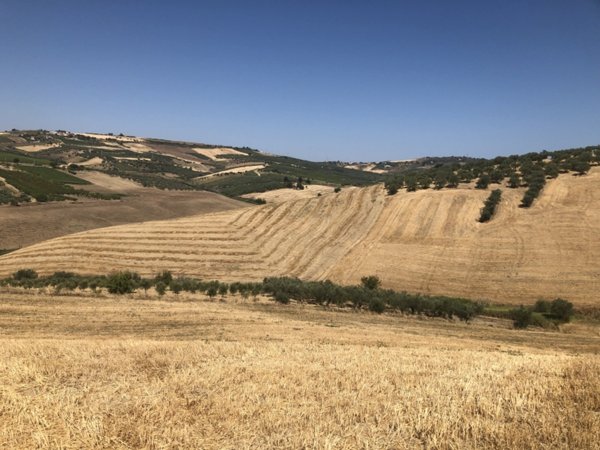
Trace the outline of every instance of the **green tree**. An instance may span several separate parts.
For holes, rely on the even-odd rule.
[[[590,169],[590,163],[587,161],[581,159],[577,159],[571,163],[571,170],[577,172],[577,175],[583,175],[587,173]]]
[[[490,182],[490,176],[487,174],[482,174],[479,178],[476,183],[475,188],[480,189],[485,189],[489,186]]]
[[[218,291],[217,287],[215,286],[210,286],[207,291],[207,295],[212,299],[217,295]]]
[[[147,291],[149,290],[152,285],[152,281],[148,279],[144,278],[145,279],[141,279],[139,283],[139,287],[140,287],[144,290],[144,294],[147,295]]]
[[[155,283],[162,282],[167,286],[172,282],[173,278],[173,276],[171,272],[167,270],[164,270],[157,274],[154,279]]]
[[[383,313],[385,310],[385,305],[384,301],[379,298],[375,297],[371,298],[368,305],[368,309],[373,312],[375,312],[379,314]]]
[[[524,329],[528,327],[531,323],[532,319],[532,312],[530,309],[526,308],[522,305],[518,308],[512,309],[509,313],[512,320],[513,320],[513,324],[515,328]]]
[[[448,176],[448,180],[447,187],[450,188],[454,188],[458,187],[459,182],[459,178],[458,175],[453,172]]]
[[[33,280],[38,278],[38,275],[36,271],[32,269],[21,269],[14,273],[12,277],[15,280]]]
[[[507,185],[511,188],[516,188],[520,187],[521,183],[521,180],[519,176],[516,172],[512,172],[510,175],[509,180],[509,184]]]
[[[155,289],[158,295],[162,297],[166,292],[167,286],[163,281],[159,281],[155,283]]]
[[[574,307],[572,303],[568,301],[563,299],[557,298],[551,302],[550,307],[550,313],[553,317],[562,322],[569,322],[574,312]]]
[[[137,287],[140,280],[140,276],[136,273],[128,271],[123,272],[119,272],[113,273],[108,276],[106,280],[106,286],[109,292],[115,294],[123,294],[130,293],[134,292]]]
[[[367,289],[371,290],[375,290],[379,288],[381,284],[381,281],[379,277],[375,275],[370,275],[372,276],[366,276],[361,278],[361,282],[363,286]]]

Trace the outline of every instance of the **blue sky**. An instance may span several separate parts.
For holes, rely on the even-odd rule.
[[[600,0],[410,1],[113,1],[45,1],[5,0],[0,10],[0,50],[3,56],[0,68],[0,129],[37,128],[121,133],[251,147],[316,160],[385,160],[430,155],[487,156],[600,144]]]

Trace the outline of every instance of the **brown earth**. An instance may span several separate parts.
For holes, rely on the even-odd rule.
[[[88,180],[94,184],[76,187],[102,193],[121,193],[127,195],[119,200],[107,200],[81,199],[76,202],[58,202],[25,204],[19,207],[7,206],[0,206],[0,249],[9,249],[20,248],[60,236],[97,228],[142,221],[150,219],[161,220],[222,211],[246,207],[248,204],[213,193],[201,191],[169,191],[143,187],[133,181],[100,173],[101,172],[78,172],[78,177]]]
[[[581,305],[599,305],[600,278],[600,168],[595,168],[586,176],[561,175],[558,179],[549,181],[532,208],[524,209],[518,207],[523,190],[504,189],[502,202],[494,219],[486,224],[477,223],[479,211],[489,192],[469,189],[403,192],[389,198],[381,186],[343,191],[338,194],[168,221],[144,223],[90,231],[48,241],[0,258],[0,275],[7,275],[19,268],[32,268],[46,274],[60,269],[94,273],[131,269],[148,276],[165,269],[206,279],[237,280],[257,280],[266,276],[287,275],[310,279],[330,279],[343,283],[358,283],[361,276],[375,274],[382,278],[384,286],[414,292],[462,296],[508,303],[530,303],[541,297],[548,298],[562,297]]]

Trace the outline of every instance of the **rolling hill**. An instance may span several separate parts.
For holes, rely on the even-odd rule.
[[[132,270],[150,276],[161,270],[203,278],[227,281],[258,280],[266,276],[289,275],[309,279],[330,279],[343,283],[357,283],[363,275],[377,274],[383,281],[384,286],[406,291],[460,296],[506,303],[531,303],[539,298],[563,297],[580,305],[599,305],[597,293],[600,287],[600,194],[600,168],[595,167],[585,176],[562,175],[549,181],[532,208],[518,208],[525,188],[505,189],[502,201],[492,221],[484,224],[478,222],[479,211],[489,191],[469,188],[401,192],[393,196],[387,195],[381,185],[343,190],[318,197],[165,221],[156,221],[98,229],[54,239],[0,257],[0,276],[6,276],[19,269],[31,268],[43,274],[65,269],[81,273],[104,273],[114,270]]]

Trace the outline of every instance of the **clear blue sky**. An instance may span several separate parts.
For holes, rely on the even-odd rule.
[[[317,160],[385,160],[430,155],[492,155],[600,144],[600,0],[333,1],[46,1],[4,0],[0,9],[0,129],[36,128],[107,132],[245,146]]]

